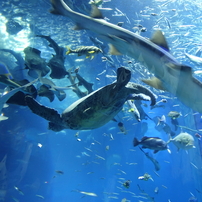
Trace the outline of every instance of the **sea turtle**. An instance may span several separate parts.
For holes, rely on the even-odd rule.
[[[131,71],[123,67],[117,68],[117,81],[111,84],[105,86],[93,92],[86,96],[81,98],[69,106],[61,115],[55,110],[40,104],[34,99],[29,96],[26,97],[27,106],[31,109],[32,112],[44,118],[49,121],[49,129],[55,131],[59,131],[64,129],[83,130],[94,129],[102,126],[114,118],[121,109],[125,102],[129,99],[136,99],[151,100],[151,105],[154,105],[156,102],[156,96],[149,90],[141,85],[130,82],[129,81],[131,77]]]

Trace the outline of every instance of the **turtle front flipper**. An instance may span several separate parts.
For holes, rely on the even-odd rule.
[[[31,110],[31,111],[39,116],[40,116],[45,119],[56,124],[60,125],[61,122],[62,124],[62,120],[60,114],[55,110],[51,108],[44,106],[39,103],[34,99],[30,96],[26,96],[25,99],[27,105]]]

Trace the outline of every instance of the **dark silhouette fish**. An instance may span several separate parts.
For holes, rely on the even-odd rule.
[[[24,50],[25,56],[25,65],[27,70],[28,68],[28,75],[32,77],[33,78],[38,78],[39,76],[43,77],[47,75],[50,71],[50,70],[47,66],[45,59],[41,58],[40,53],[41,55],[41,51],[38,50],[34,48],[30,47],[26,47]]]
[[[78,73],[76,73],[76,76],[79,82],[78,85],[82,85],[88,90],[88,94],[92,92],[93,92],[92,85],[93,87],[93,83],[88,82]]]
[[[156,152],[163,150],[168,150],[168,148],[167,143],[160,138],[158,137],[150,137],[144,136],[139,142],[137,138],[134,138],[133,143],[133,145],[134,147],[139,145],[140,143],[142,146],[142,148],[146,148],[154,150],[154,153],[158,153]]]
[[[160,169],[160,166],[158,161],[152,157],[150,156],[148,152],[144,152],[144,150],[140,147],[139,146],[140,149],[150,161],[154,164],[156,172],[157,171],[161,170]]]
[[[36,35],[36,37],[40,37],[45,39],[49,42],[49,46],[53,48],[56,54],[51,56],[53,57],[49,60],[48,65],[49,66],[51,70],[50,77],[53,79],[61,79],[65,77],[68,74],[64,65],[65,61],[64,52],[65,49],[57,44],[50,36],[40,35]]]

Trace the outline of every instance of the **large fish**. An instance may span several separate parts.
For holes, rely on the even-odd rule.
[[[53,48],[56,54],[54,55],[52,55],[52,57],[49,61],[47,65],[49,66],[51,70],[50,77],[53,79],[59,79],[63,78],[68,74],[66,70],[64,65],[65,61],[64,52],[64,48],[59,46],[50,36],[40,35],[36,35],[36,37],[40,37],[45,39],[49,42],[49,46]]]
[[[23,90],[30,86],[34,84],[38,79],[38,78],[33,81],[29,83],[14,89],[9,92],[5,94],[0,97],[0,113],[1,113],[4,106],[7,101],[15,94],[20,91],[25,91]],[[0,121],[2,121],[8,119],[8,117],[1,115],[0,117]]]
[[[122,54],[127,55],[137,60],[147,67],[149,71],[155,75],[155,77],[149,80],[142,80],[146,83],[158,89],[165,90],[173,94],[179,98],[184,104],[193,109],[199,112],[202,112],[202,83],[192,76],[192,71],[191,67],[180,64],[169,52],[169,49],[166,41],[161,31],[156,31],[151,39],[149,40],[143,37],[121,27],[110,23],[102,19],[102,16],[98,9],[94,6],[92,7],[94,8],[90,17],[74,11],[69,8],[66,3],[62,0],[51,0],[53,8],[52,13],[66,16],[72,19],[76,24],[76,29],[84,29],[89,30],[95,33],[110,43],[110,52],[113,54]],[[186,80],[186,86],[184,84]]]

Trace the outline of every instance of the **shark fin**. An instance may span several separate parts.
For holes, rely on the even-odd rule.
[[[114,55],[123,55],[111,44],[109,44],[109,54]]]
[[[5,116],[0,115],[2,116],[0,116],[0,121],[7,120],[9,118]]]
[[[101,12],[98,8],[97,6],[93,5],[92,6],[91,15],[89,15],[93,18],[104,19],[104,18]]]
[[[153,35],[151,39],[149,40],[151,41],[157,45],[161,47],[167,51],[169,51],[169,48],[165,38],[162,32],[163,31],[157,30]]]
[[[187,78],[193,78],[192,75],[192,68],[188,66],[184,65],[180,65],[173,63],[169,63],[165,65],[168,67],[167,69],[170,74],[175,77],[179,77],[179,73],[184,75]]]
[[[51,12],[49,13],[56,15],[61,15],[61,13],[55,9],[53,9],[49,11]]]
[[[150,79],[142,79],[143,82],[148,85],[155,88],[155,89],[164,90],[165,92],[165,89],[162,84],[162,83],[158,78],[154,77]]]

